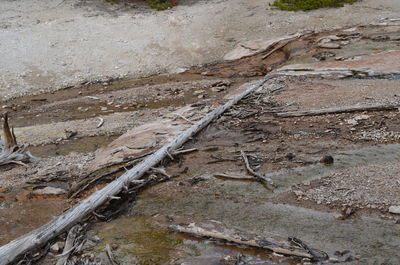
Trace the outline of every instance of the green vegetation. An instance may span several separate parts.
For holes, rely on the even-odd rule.
[[[151,8],[159,10],[164,10],[169,8],[173,6],[171,2],[168,0],[146,0],[147,3]]]
[[[303,10],[304,11],[320,8],[325,7],[342,7],[345,3],[352,4],[357,0],[275,0],[272,4],[272,6],[274,6],[282,10],[293,11]]]

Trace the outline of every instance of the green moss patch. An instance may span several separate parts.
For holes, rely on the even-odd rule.
[[[172,7],[173,6],[171,2],[168,0],[146,0],[147,3],[151,8],[159,10],[164,10]]]
[[[275,0],[272,4],[272,6],[274,6],[282,10],[293,11],[303,10],[304,11],[316,9],[326,7],[341,7],[345,4],[352,4],[357,0]]]

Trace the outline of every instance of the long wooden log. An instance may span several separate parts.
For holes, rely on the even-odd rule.
[[[191,226],[171,225],[170,228],[174,231],[182,233],[186,233],[194,236],[201,237],[209,238],[231,242],[238,244],[243,245],[260,248],[267,249],[273,252],[280,254],[295,256],[304,258],[308,258],[312,259],[313,255],[308,252],[307,250],[300,248],[288,246],[282,243],[274,242],[270,239],[260,239],[248,238],[242,239],[242,237],[237,235],[232,235],[218,231],[214,230],[207,230],[201,227],[197,226]]]
[[[181,134],[176,137],[172,142],[166,144],[157,151],[148,157],[141,163],[131,169],[117,179],[110,183],[102,189],[95,192],[92,195],[76,204],[75,206],[41,227],[8,243],[0,248],[0,265],[4,265],[9,264],[28,251],[41,246],[50,240],[68,229],[81,220],[118,193],[131,182],[138,179],[150,169],[156,165],[169,154],[178,148],[190,138],[227,110],[229,108],[234,105],[243,98],[262,86],[272,77],[267,77],[258,82],[249,84],[243,86],[248,88],[235,96],[225,104],[217,108],[209,113]]]
[[[399,102],[396,104],[385,104],[363,105],[349,106],[339,107],[335,107],[322,109],[318,109],[299,111],[279,112],[274,115],[281,117],[295,117],[310,116],[314,116],[330,114],[334,114],[347,113],[367,111],[384,111],[397,110],[400,106]]]

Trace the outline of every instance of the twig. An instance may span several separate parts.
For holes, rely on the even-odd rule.
[[[240,152],[245,163],[246,168],[248,172],[256,178],[260,183],[265,184],[267,188],[272,189],[274,188],[274,185],[272,180],[271,179],[261,175],[257,173],[251,168],[246,154],[241,150]]]
[[[172,177],[165,171],[166,170],[162,168],[158,168],[152,167],[151,170],[153,170],[153,171],[162,175],[163,175],[169,179]]]
[[[100,128],[104,123],[104,119],[100,117],[97,118],[100,120],[100,121],[97,126],[97,128]]]
[[[111,248],[109,244],[106,244],[106,252],[110,262],[111,262],[112,265],[117,265],[119,264],[115,261],[114,256],[112,252]]]
[[[100,100],[100,98],[93,96],[84,96],[87,98],[95,100]]]
[[[168,150],[167,149],[166,154],[171,160],[174,160],[174,158]]]
[[[257,181],[254,177],[248,176],[237,176],[229,175],[222,173],[217,173],[213,175],[214,177],[226,179],[235,180],[240,180],[249,181],[247,180],[253,181]]]
[[[289,237],[288,240],[298,246],[304,249],[313,256],[313,260],[324,260],[329,259],[329,256],[324,252],[323,251],[311,248],[305,243],[301,240],[295,237]]]
[[[198,149],[196,148],[192,148],[190,149],[178,150],[173,152],[172,155],[175,155],[188,153],[196,151],[198,151]]]
[[[191,124],[194,124],[194,122],[188,119],[182,115],[177,113],[172,113],[175,115],[178,117],[179,117]]]
[[[291,117],[314,116],[330,114],[350,113],[354,112],[373,111],[384,111],[397,110],[400,106],[399,102],[395,104],[382,104],[351,106],[335,107],[322,109],[318,109],[299,111],[280,112],[276,113],[276,116],[281,117]]]

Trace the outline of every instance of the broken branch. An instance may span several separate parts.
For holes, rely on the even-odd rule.
[[[296,111],[280,112],[276,113],[276,116],[281,117],[295,117],[310,116],[314,116],[330,114],[350,113],[352,112],[375,111],[384,111],[397,110],[400,106],[400,104],[386,104],[364,105],[354,106],[340,107],[336,107],[321,109],[317,109],[300,111]]]
[[[238,244],[243,245],[265,249],[275,252],[275,253],[312,259],[313,255],[303,248],[299,248],[286,245],[283,243],[274,242],[269,239],[261,238],[263,239],[257,239],[255,238],[249,239],[247,235],[243,236],[236,234],[232,235],[224,233],[214,230],[207,230],[194,224],[188,226],[174,225],[170,226],[170,229],[177,232],[190,234],[198,237],[202,237],[209,238],[231,242]]]
[[[272,179],[266,177],[261,175],[261,174],[256,173],[250,166],[247,156],[244,152],[245,151],[240,151],[243,159],[245,163],[245,166],[248,172],[256,178],[256,180],[265,185],[266,185],[267,188],[272,189],[274,188],[274,185]]]

